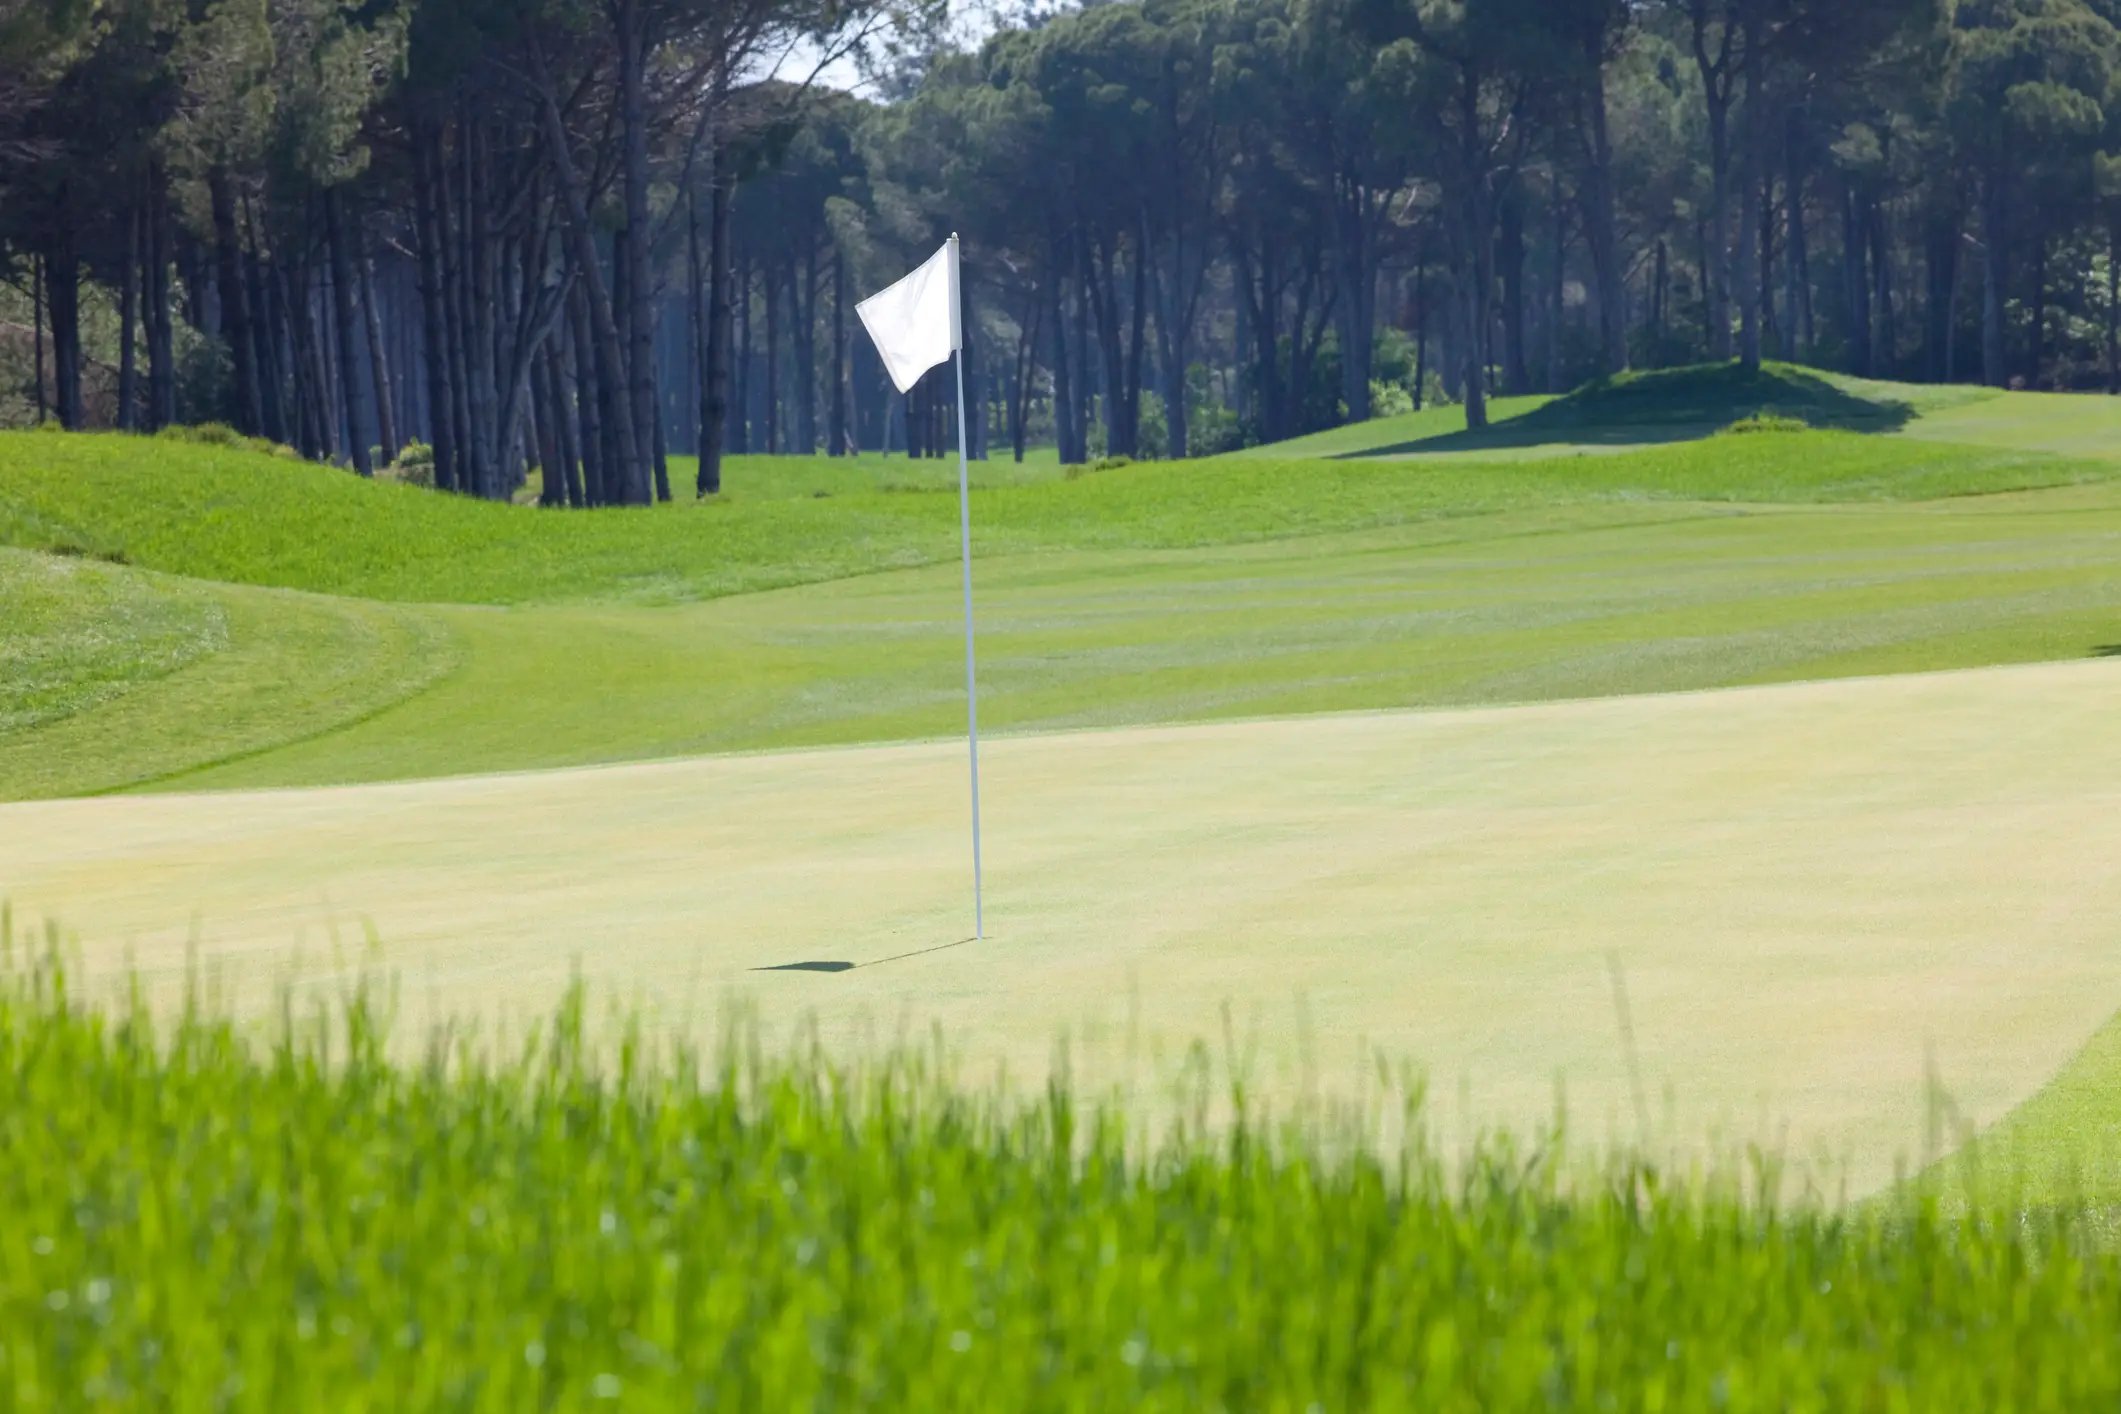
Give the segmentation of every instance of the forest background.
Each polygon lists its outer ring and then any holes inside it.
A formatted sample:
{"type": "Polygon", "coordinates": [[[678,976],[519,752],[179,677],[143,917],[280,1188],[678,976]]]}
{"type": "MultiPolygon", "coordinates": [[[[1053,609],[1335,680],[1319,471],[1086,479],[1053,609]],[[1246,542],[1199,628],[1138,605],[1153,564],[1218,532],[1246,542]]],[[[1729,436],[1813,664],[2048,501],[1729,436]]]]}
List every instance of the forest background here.
{"type": "Polygon", "coordinates": [[[149,430],[214,422],[306,455],[495,499],[534,490],[547,505],[636,504],[719,489],[723,452],[940,454],[949,441],[947,369],[900,397],[855,329],[850,305],[959,231],[965,242],[973,454],[1053,447],[1062,461],[1204,455],[1448,399],[1482,426],[1490,399],[1696,361],[1784,359],[1882,379],[2121,391],[2121,0],[1134,0],[1008,12],[974,45],[932,0],[0,0],[0,423],[149,430]],[[854,67],[853,92],[817,79],[854,67]]]}

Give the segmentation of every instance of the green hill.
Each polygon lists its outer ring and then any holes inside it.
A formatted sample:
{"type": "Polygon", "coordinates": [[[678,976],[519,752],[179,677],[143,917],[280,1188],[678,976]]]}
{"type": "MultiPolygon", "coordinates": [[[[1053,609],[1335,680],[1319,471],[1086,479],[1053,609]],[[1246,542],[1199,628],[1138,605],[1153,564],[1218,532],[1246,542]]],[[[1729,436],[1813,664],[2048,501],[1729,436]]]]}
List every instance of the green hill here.
{"type": "MultiPolygon", "coordinates": [[[[0,541],[19,547],[8,571],[23,609],[0,633],[0,797],[138,788],[388,779],[770,746],[904,739],[953,729],[956,503],[948,463],[742,461],[727,500],[636,510],[557,512],[471,501],[251,453],[154,439],[0,435],[0,541]]],[[[1721,437],[1605,455],[1508,462],[1237,457],[1063,477],[1053,468],[985,467],[974,510],[988,721],[1005,730],[1705,687],[1743,681],[2074,655],[2120,639],[2109,591],[2110,492],[2087,485],[2079,515],[2046,518],[1968,494],[2108,481],[2121,467],[2102,461],[1832,431],[1721,437]]]]}
{"type": "MultiPolygon", "coordinates": [[[[396,601],[501,604],[598,598],[672,603],[944,561],[956,553],[956,495],[926,464],[927,479],[834,495],[727,500],[644,509],[567,513],[469,500],[240,450],[104,435],[0,434],[0,544],[97,558],[196,578],[396,601]]],[[[1913,500],[2105,480],[2116,466],[2006,448],[1954,447],[1821,432],[1647,447],[1619,456],[1492,464],[1244,458],[1130,466],[1069,479],[987,487],[975,493],[975,548],[984,555],[1050,550],[1185,548],[1362,529],[1506,510],[1644,500],[1784,503],[1913,500]]]]}

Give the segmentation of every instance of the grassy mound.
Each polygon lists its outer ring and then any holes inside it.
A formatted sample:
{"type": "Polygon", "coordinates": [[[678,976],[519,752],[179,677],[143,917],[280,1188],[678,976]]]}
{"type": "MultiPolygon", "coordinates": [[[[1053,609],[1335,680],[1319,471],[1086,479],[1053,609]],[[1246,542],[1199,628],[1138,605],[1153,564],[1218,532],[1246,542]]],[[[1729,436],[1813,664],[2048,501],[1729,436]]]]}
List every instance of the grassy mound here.
{"type": "Polygon", "coordinates": [[[371,602],[189,581],[90,561],[0,549],[0,751],[0,799],[89,794],[136,786],[282,747],[359,722],[430,686],[463,659],[459,636],[428,611],[371,602]]]}
{"type": "MultiPolygon", "coordinates": [[[[500,603],[593,598],[684,600],[830,579],[947,559],[955,552],[957,505],[949,490],[882,491],[567,514],[472,501],[242,451],[125,437],[0,434],[0,543],[35,549],[68,549],[191,577],[398,601],[500,603]]],[[[1802,502],[1915,499],[2073,483],[2116,475],[2113,465],[2036,454],[1818,433],[1804,437],[1653,448],[1623,456],[1496,465],[1252,459],[1130,466],[1075,479],[989,488],[977,493],[974,521],[978,551],[1186,548],[1360,529],[1496,511],[1634,500],[1802,502]]]]}
{"type": "Polygon", "coordinates": [[[2121,403],[2099,398],[1999,392],[1978,387],[1893,384],[1771,363],[1752,375],[1733,363],[1634,373],[1594,382],[1566,396],[1492,399],[1488,429],[1468,431],[1462,407],[1446,406],[1346,426],[1247,452],[1257,456],[1409,456],[1516,459],[1594,450],[1609,451],[1701,439],[1734,424],[1777,418],[1813,428],[2080,455],[2105,456],[2121,437],[2121,403]]]}
{"type": "Polygon", "coordinates": [[[1886,385],[1854,386],[1793,365],[1766,364],[1756,373],[1730,363],[1622,375],[1600,380],[1511,416],[1506,412],[1484,431],[1460,431],[1369,446],[1365,454],[1376,455],[1531,448],[1542,445],[1629,446],[1700,439],[1733,424],[1764,417],[1794,420],[1812,428],[1876,434],[1904,430],[1919,413],[1914,402],[1885,391],[1886,385]]]}
{"type": "Polygon", "coordinates": [[[1,1315],[13,1408],[267,1408],[1039,1408],[1866,1408],[1887,1388],[1899,1410],[2066,1409],[2112,1403],[2120,1384],[2121,1267],[2066,1225],[1987,1216],[1948,1221],[1919,1206],[1872,1218],[1740,1201],[1732,1188],[1685,1186],[1634,1163],[1573,1175],[1556,1148],[1491,1143],[1456,1173],[1420,1144],[1380,1152],[1345,1126],[1208,1130],[1190,1121],[1148,1154],[1124,1114],[1055,1092],[1030,1103],[958,1087],[928,1059],[902,1055],[852,1075],[811,1056],[657,1063],[632,1047],[614,1072],[586,1059],[578,1009],[512,1063],[392,1064],[370,996],[265,1048],[202,1011],[160,1032],[147,1014],[85,1010],[52,976],[14,976],[0,995],[1,1315]]]}
{"type": "Polygon", "coordinates": [[[1544,430],[1646,429],[1719,427],[1764,414],[1802,421],[1812,427],[1876,433],[1904,429],[1917,413],[1911,402],[1875,391],[1860,394],[1807,368],[1770,363],[1753,373],[1734,363],[1624,374],[1591,383],[1516,420],[1521,428],[1544,430]]]}
{"type": "Polygon", "coordinates": [[[93,561],[0,549],[0,603],[4,603],[6,624],[0,632],[0,739],[109,701],[142,684],[159,679],[227,645],[227,620],[208,589],[165,578],[152,578],[93,561]]]}

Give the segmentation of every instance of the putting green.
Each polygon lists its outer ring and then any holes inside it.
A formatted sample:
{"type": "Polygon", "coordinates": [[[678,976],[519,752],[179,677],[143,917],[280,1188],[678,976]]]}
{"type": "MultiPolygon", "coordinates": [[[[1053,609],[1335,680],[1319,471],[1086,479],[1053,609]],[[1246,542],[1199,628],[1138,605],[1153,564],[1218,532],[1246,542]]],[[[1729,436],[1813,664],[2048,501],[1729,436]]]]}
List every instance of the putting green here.
{"type": "Polygon", "coordinates": [[[935,1022],[969,1061],[1037,1075],[1064,1028],[1084,1039],[1089,1075],[1114,1078],[1138,1034],[1137,1061],[1219,1031],[1222,1004],[1260,1041],[1260,1078],[1286,1099],[1309,1065],[1327,1088],[1352,1084],[1366,1045],[1428,1066],[1446,1120],[1534,1121],[1550,1112],[1557,1076],[1592,1138],[1634,1133],[1608,961],[1622,965],[1659,1142],[1765,1138],[1869,1188],[1922,1150],[1928,1065],[1970,1121],[1988,1123],[2038,1088],[2121,1003],[2113,957],[2121,891],[2121,663],[2089,662],[1526,706],[1321,717],[1004,738],[986,754],[989,940],[970,944],[962,753],[947,743],[759,755],[335,789],[41,802],[0,807],[0,887],[27,917],[56,916],[78,931],[90,970],[116,971],[129,957],[164,983],[181,972],[190,936],[252,1003],[295,964],[372,925],[404,979],[409,1016],[535,1014],[580,966],[601,987],[695,1024],[735,996],[780,1030],[812,1012],[835,1045],[935,1022]],[[861,964],[838,974],[753,970],[802,961],[861,964]]]}

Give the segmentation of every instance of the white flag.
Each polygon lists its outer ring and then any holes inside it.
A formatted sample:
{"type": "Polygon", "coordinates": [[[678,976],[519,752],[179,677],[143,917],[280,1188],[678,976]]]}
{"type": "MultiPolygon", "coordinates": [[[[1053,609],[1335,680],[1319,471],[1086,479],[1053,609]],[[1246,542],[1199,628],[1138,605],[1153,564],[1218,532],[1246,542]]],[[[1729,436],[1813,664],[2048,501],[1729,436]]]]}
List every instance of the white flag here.
{"type": "Polygon", "coordinates": [[[961,344],[959,319],[957,239],[954,235],[931,259],[891,286],[857,304],[857,312],[871,336],[896,387],[906,393],[927,370],[945,362],[961,344]]]}

